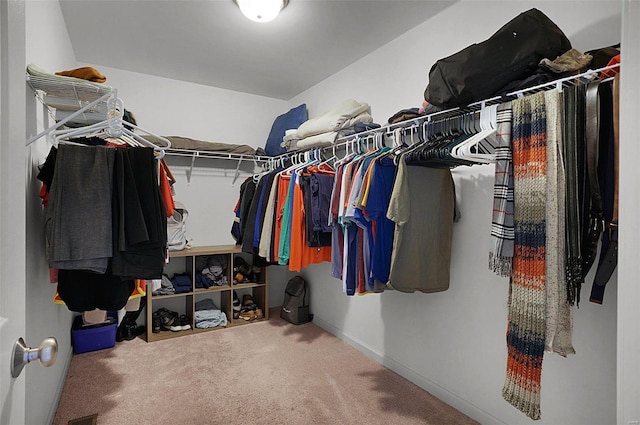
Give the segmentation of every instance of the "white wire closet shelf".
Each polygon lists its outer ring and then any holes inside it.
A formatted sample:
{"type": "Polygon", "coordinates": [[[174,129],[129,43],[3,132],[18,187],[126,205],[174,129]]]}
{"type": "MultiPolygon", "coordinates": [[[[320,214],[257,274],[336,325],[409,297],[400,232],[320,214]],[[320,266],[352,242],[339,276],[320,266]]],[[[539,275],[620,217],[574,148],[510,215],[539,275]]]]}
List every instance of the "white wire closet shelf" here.
{"type": "MultiPolygon", "coordinates": [[[[501,96],[496,96],[469,104],[463,107],[457,107],[439,111],[434,113],[391,124],[374,129],[365,131],[355,134],[338,138],[333,146],[321,147],[319,151],[334,150],[338,147],[348,146],[358,140],[374,139],[381,136],[393,138],[403,131],[412,131],[428,122],[434,122],[474,111],[479,111],[489,106],[502,103],[538,92],[555,89],[559,91],[569,87],[586,84],[592,81],[608,81],[612,79],[611,75],[617,73],[620,67],[619,63],[577,74],[538,85],[514,91],[501,96]]],[[[304,150],[290,152],[290,154],[304,152],[304,150]]]]}
{"type": "Polygon", "coordinates": [[[30,139],[25,143],[28,145],[64,125],[75,127],[91,125],[115,116],[122,116],[123,111],[113,109],[117,107],[117,90],[110,86],[72,77],[61,76],[50,73],[32,64],[28,64],[25,78],[38,98],[48,109],[56,123],[30,139]]]}
{"type": "MultiPolygon", "coordinates": [[[[191,157],[191,171],[197,158],[205,158],[238,161],[234,182],[237,178],[240,166],[243,161],[251,161],[255,164],[278,164],[295,155],[309,151],[335,152],[336,148],[347,147],[357,141],[380,138],[392,139],[403,132],[412,131],[426,123],[441,120],[474,111],[478,111],[487,107],[540,91],[555,89],[560,91],[565,87],[583,84],[596,80],[606,80],[611,78],[602,77],[608,71],[617,71],[621,64],[616,64],[574,75],[476,102],[462,107],[456,107],[351,135],[338,138],[332,146],[316,147],[288,152],[275,157],[243,153],[236,153],[219,151],[164,148],[165,155],[191,157]]],[[[109,86],[75,78],[57,76],[46,72],[33,65],[28,65],[27,80],[42,102],[55,111],[57,123],[27,141],[27,145],[67,123],[82,123],[90,125],[113,117],[114,113],[122,117],[123,111],[110,111],[117,104],[117,90],[109,86]]]]}

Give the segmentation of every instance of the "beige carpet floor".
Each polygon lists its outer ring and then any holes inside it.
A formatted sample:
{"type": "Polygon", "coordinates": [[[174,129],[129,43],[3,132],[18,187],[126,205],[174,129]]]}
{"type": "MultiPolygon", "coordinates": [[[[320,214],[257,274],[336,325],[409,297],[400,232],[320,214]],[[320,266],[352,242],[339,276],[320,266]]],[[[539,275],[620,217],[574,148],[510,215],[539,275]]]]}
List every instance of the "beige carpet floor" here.
{"type": "Polygon", "coordinates": [[[159,424],[325,424],[402,425],[406,424],[461,425],[477,423],[312,323],[296,326],[279,319],[277,310],[272,310],[269,321],[150,343],[140,339],[118,343],[112,348],[73,356],[53,425],[67,425],[69,420],[97,413],[97,425],[159,424]]]}

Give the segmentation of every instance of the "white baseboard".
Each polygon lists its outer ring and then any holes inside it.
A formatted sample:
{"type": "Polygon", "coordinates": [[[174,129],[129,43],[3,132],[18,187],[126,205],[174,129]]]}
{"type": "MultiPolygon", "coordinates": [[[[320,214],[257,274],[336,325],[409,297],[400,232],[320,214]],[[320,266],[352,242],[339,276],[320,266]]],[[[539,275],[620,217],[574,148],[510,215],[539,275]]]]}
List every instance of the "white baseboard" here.
{"type": "Polygon", "coordinates": [[[420,387],[434,396],[470,417],[484,425],[508,425],[487,412],[463,399],[399,362],[385,355],[380,353],[369,346],[346,334],[340,329],[323,320],[316,315],[312,321],[318,326],[349,344],[370,358],[378,362],[414,384],[420,387]]]}
{"type": "MultiPolygon", "coordinates": [[[[59,384],[56,390],[56,393],[49,411],[48,419],[47,423],[52,424],[54,420],[57,409],[64,387],[66,379],[73,355],[73,350],[71,349],[67,352],[69,353],[65,361],[64,368],[62,375],[62,379],[59,380],[59,384]]],[[[63,359],[57,358],[58,362],[63,359]]]]}

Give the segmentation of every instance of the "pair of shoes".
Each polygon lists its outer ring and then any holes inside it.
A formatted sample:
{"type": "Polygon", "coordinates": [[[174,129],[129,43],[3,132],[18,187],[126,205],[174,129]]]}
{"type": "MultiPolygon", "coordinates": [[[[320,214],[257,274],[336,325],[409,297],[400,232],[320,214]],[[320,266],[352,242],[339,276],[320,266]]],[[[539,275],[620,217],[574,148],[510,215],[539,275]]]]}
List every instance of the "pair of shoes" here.
{"type": "Polygon", "coordinates": [[[234,260],[233,277],[234,275],[234,283],[242,283],[249,282],[248,278],[251,271],[251,267],[243,258],[239,257],[235,257],[234,260]]]}
{"type": "Polygon", "coordinates": [[[179,316],[170,327],[170,330],[174,332],[191,329],[190,321],[189,321],[188,317],[184,314],[179,316]]]}
{"type": "Polygon", "coordinates": [[[154,314],[157,313],[160,319],[160,330],[166,331],[171,330],[171,326],[177,321],[179,321],[179,317],[178,313],[174,312],[162,307],[157,310],[154,314]]]}
{"type": "Polygon", "coordinates": [[[263,314],[262,310],[258,308],[254,309],[256,310],[252,310],[242,311],[239,315],[239,317],[246,321],[252,321],[261,319],[264,317],[263,314]]]}

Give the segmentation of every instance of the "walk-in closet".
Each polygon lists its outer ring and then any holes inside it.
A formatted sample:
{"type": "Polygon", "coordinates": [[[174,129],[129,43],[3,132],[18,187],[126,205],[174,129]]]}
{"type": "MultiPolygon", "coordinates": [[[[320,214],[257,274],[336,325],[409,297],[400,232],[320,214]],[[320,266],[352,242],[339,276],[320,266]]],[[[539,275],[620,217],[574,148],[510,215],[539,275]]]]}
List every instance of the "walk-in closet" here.
{"type": "Polygon", "coordinates": [[[9,0],[0,3],[0,341],[3,345],[0,371],[0,424],[238,424],[258,421],[276,424],[444,424],[632,425],[640,423],[640,378],[639,261],[637,136],[640,132],[640,3],[634,0],[482,1],[287,1],[272,22],[254,22],[242,15],[238,0],[135,1],[9,0]],[[557,42],[579,54],[619,48],[619,58],[593,67],[548,58],[546,65],[558,78],[535,73],[529,82],[518,82],[459,105],[434,103],[432,65],[488,38],[514,18],[534,8],[546,15],[568,38],[557,42]],[[112,346],[83,348],[77,344],[78,329],[100,329],[81,313],[93,309],[114,311],[96,321],[120,333],[112,346]],[[280,315],[290,299],[300,276],[309,300],[300,325],[280,315]],[[100,302],[81,294],[96,273],[102,275],[100,302]],[[275,144],[270,137],[285,119],[297,121],[282,130],[275,144]],[[594,186],[603,194],[596,218],[593,205],[594,186]],[[18,356],[13,353],[17,338],[24,338],[18,356]],[[62,74],[83,69],[97,74],[62,74]],[[174,230],[164,234],[167,219],[174,230]]]}

